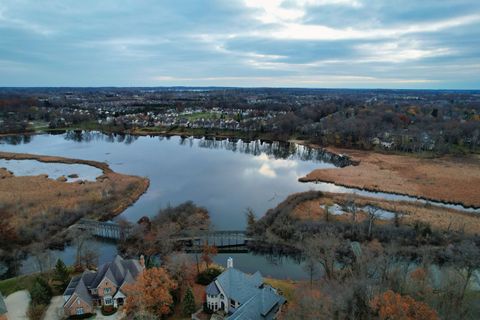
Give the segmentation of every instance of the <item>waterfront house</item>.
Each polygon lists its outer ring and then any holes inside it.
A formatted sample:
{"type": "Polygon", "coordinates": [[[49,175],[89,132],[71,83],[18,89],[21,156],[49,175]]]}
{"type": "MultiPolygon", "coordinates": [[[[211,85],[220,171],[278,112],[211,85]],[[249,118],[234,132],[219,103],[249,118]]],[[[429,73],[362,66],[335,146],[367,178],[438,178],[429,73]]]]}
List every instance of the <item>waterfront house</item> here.
{"type": "Polygon", "coordinates": [[[253,274],[247,274],[233,267],[233,259],[228,257],[227,264],[227,269],[206,287],[206,301],[208,309],[216,313],[225,315],[225,319],[232,320],[252,320],[275,319],[280,311],[282,306],[287,301],[274,288],[264,283],[263,277],[258,271],[253,274]]]}
{"type": "Polygon", "coordinates": [[[63,295],[64,299],[64,312],[66,316],[94,313],[96,306],[112,306],[116,308],[124,303],[126,296],[122,289],[125,285],[133,283],[138,275],[144,270],[144,264],[143,255],[140,260],[132,259],[125,260],[121,256],[117,255],[113,261],[103,264],[95,271],[87,270],[80,275],[72,278],[68,286],[63,295]]]}

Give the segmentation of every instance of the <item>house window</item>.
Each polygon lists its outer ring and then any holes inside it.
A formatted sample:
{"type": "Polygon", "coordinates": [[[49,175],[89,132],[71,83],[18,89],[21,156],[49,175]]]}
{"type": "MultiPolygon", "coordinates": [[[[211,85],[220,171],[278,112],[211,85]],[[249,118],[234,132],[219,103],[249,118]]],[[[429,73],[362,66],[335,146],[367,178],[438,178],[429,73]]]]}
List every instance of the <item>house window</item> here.
{"type": "Polygon", "coordinates": [[[224,295],[222,293],[220,296],[220,299],[224,299],[224,295]]]}
{"type": "Polygon", "coordinates": [[[80,305],[80,303],[81,303],[79,299],[77,299],[77,304],[80,305]]]}
{"type": "Polygon", "coordinates": [[[82,307],[76,309],[76,313],[77,315],[81,315],[84,314],[84,311],[82,307]]]}
{"type": "Polygon", "coordinates": [[[111,292],[111,288],[104,288],[104,294],[107,294],[111,292]]]}
{"type": "Polygon", "coordinates": [[[113,302],[111,298],[105,298],[105,300],[104,300],[106,305],[111,305],[113,302]]]}
{"type": "Polygon", "coordinates": [[[235,308],[235,301],[232,299],[230,299],[230,306],[233,308],[235,308]]]}

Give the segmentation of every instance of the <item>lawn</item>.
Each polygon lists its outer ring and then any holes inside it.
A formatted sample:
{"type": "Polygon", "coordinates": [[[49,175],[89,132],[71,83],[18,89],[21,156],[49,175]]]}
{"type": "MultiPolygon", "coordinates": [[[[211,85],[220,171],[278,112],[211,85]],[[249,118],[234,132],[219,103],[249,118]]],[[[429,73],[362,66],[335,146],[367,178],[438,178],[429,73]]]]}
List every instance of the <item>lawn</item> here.
{"type": "Polygon", "coordinates": [[[297,286],[297,282],[290,280],[285,280],[269,278],[265,278],[264,280],[266,284],[268,284],[278,290],[280,294],[282,294],[288,302],[290,302],[294,300],[295,291],[297,286]]]}
{"type": "Polygon", "coordinates": [[[4,297],[5,297],[17,291],[22,290],[30,290],[33,285],[35,278],[41,274],[31,274],[29,275],[25,275],[0,281],[0,291],[4,297]]]}

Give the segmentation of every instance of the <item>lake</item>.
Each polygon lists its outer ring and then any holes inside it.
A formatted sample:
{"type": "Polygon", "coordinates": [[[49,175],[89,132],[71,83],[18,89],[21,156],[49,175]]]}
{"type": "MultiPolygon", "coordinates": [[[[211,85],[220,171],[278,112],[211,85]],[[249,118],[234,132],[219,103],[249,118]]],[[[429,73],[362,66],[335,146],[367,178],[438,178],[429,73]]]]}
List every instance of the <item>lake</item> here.
{"type": "MultiPolygon", "coordinates": [[[[246,142],[237,139],[223,140],[214,139],[153,136],[140,136],[105,134],[97,132],[70,132],[59,134],[46,134],[30,136],[13,136],[0,138],[0,150],[4,151],[65,157],[106,162],[115,172],[148,177],[151,185],[146,193],[133,205],[124,211],[120,216],[135,223],[139,218],[156,214],[158,210],[169,205],[173,206],[189,200],[209,210],[214,230],[243,230],[246,225],[245,210],[252,207],[257,217],[261,217],[270,208],[274,207],[292,193],[310,190],[319,190],[333,192],[356,192],[356,194],[396,200],[418,200],[411,197],[382,193],[376,193],[341,187],[328,183],[300,183],[297,179],[318,168],[335,168],[329,153],[292,143],[270,143],[258,141],[246,142]]],[[[260,270],[263,274],[281,278],[302,279],[308,278],[298,261],[287,257],[279,258],[249,254],[235,254],[236,265],[248,272],[260,270]]],[[[101,262],[109,261],[116,254],[116,247],[110,243],[96,242],[101,262]]],[[[70,247],[63,251],[53,253],[68,262],[72,263],[74,248],[70,247]]],[[[36,267],[31,258],[24,263],[23,272],[32,272],[36,267]]],[[[224,255],[218,255],[215,260],[222,265],[226,259],[224,255]]],[[[56,164],[42,164],[55,168],[56,164]]],[[[457,209],[461,206],[449,206],[457,209]]]]}

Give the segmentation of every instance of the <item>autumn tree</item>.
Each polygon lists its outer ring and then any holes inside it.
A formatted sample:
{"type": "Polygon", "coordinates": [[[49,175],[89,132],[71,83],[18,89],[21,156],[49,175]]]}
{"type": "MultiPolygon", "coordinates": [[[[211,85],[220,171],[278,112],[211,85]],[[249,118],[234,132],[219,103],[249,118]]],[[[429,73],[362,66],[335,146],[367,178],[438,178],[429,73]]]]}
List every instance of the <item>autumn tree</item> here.
{"type": "Polygon", "coordinates": [[[373,311],[378,315],[380,320],[434,320],[439,319],[436,311],[431,309],[427,304],[415,300],[409,296],[403,296],[390,290],[376,296],[370,301],[370,305],[373,311]]]}
{"type": "Polygon", "coordinates": [[[213,257],[217,255],[218,251],[218,250],[215,246],[211,246],[207,244],[206,244],[203,246],[201,258],[204,263],[206,264],[206,268],[208,269],[213,260],[213,257]]]}
{"type": "Polygon", "coordinates": [[[303,287],[299,287],[296,291],[295,295],[296,299],[295,303],[290,304],[283,316],[282,319],[287,320],[294,320],[298,319],[309,320],[326,320],[333,319],[334,316],[331,299],[317,289],[303,287]]]}
{"type": "Polygon", "coordinates": [[[195,280],[195,269],[193,261],[192,262],[191,257],[184,253],[180,253],[176,254],[169,255],[165,260],[164,265],[169,274],[176,282],[178,286],[177,293],[177,298],[179,301],[186,289],[193,285],[195,280]]]}
{"type": "Polygon", "coordinates": [[[173,299],[170,293],[170,291],[177,288],[177,284],[169,276],[166,271],[162,268],[153,267],[145,270],[137,277],[136,282],[125,286],[126,301],[125,305],[125,309],[128,315],[138,314],[136,313],[152,314],[161,317],[170,313],[173,303],[173,299]]]}

